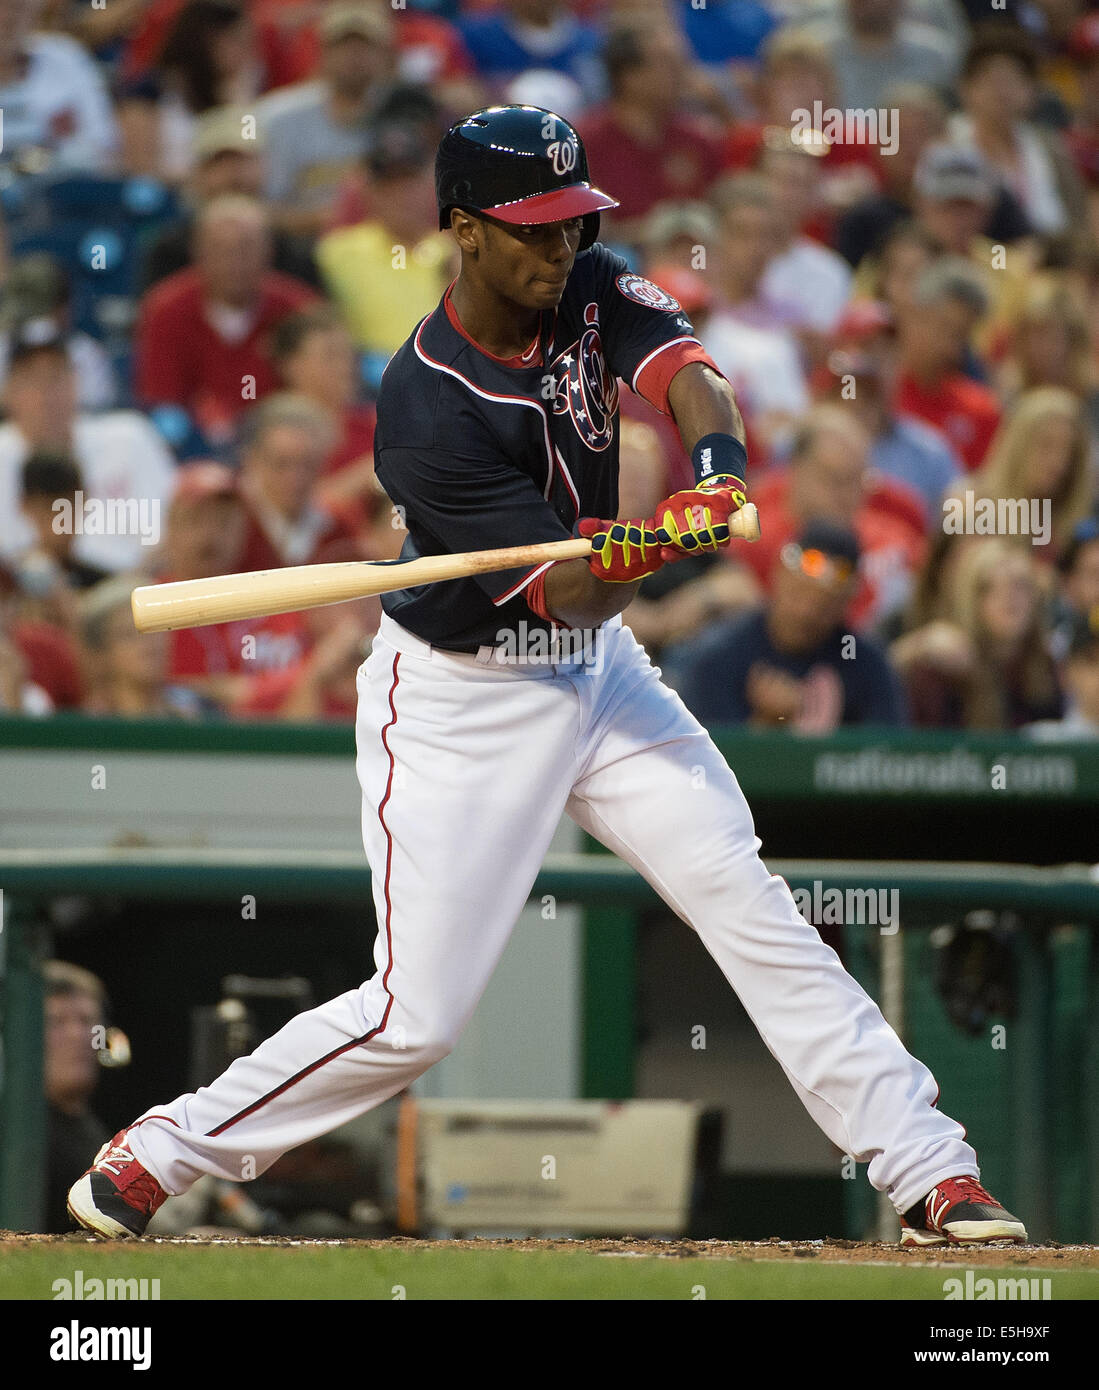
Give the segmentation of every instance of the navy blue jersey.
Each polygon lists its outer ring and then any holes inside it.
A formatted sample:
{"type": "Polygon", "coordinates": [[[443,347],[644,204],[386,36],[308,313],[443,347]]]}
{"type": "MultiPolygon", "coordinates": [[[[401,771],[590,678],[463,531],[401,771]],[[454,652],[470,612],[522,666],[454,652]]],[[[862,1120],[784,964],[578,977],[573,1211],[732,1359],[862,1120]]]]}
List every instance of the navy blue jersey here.
{"type": "MultiPolygon", "coordinates": [[[[673,297],[630,270],[624,260],[598,243],[577,257],[558,307],[541,313],[538,340],[527,355],[530,366],[505,364],[474,345],[450,320],[445,297],[392,358],[381,378],[374,448],[376,475],[408,527],[401,559],[568,539],[579,517],[616,518],[618,502],[619,378],[635,387],[641,372],[676,360],[664,354],[704,357],[689,320],[673,297]]],[[[410,631],[441,648],[466,651],[500,643],[522,623],[549,628],[526,604],[525,589],[547,564],[395,591],[381,597],[384,610],[410,631]]]]}

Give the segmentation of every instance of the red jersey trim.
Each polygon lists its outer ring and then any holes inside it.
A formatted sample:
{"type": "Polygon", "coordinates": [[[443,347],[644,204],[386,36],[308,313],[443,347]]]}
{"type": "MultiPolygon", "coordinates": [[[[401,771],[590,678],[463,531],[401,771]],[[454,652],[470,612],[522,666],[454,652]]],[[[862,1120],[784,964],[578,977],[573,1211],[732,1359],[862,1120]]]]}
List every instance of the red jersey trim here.
{"type": "Polygon", "coordinates": [[[555,561],[546,561],[527,572],[521,580],[504,594],[494,600],[494,606],[500,606],[516,596],[540,574],[549,568],[555,561]]]}
{"type": "Polygon", "coordinates": [[[663,415],[671,415],[668,399],[668,390],[676,374],[687,364],[698,361],[709,367],[719,376],[726,379],[699,341],[691,336],[671,340],[650,352],[638,366],[630,383],[632,390],[646,400],[663,415]]]}

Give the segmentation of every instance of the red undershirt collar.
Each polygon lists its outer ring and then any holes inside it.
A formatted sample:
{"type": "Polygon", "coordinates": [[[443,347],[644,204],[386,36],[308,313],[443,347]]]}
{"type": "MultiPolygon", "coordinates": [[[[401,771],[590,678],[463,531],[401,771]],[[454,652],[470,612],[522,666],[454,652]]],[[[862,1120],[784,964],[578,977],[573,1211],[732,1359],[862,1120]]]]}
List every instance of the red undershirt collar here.
{"type": "Polygon", "coordinates": [[[530,346],[524,353],[507,358],[503,358],[491,353],[469,335],[462,324],[451,301],[451,292],[455,282],[451,282],[444,295],[444,307],[450,323],[458,333],[491,360],[506,367],[520,369],[541,365],[540,344],[540,330],[535,336],[530,346]]]}

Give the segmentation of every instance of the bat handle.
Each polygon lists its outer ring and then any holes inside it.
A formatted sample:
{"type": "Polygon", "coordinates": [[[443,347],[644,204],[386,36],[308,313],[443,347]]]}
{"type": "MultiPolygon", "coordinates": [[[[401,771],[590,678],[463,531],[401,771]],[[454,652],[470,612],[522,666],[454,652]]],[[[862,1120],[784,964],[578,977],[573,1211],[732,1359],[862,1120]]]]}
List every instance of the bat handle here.
{"type": "Polygon", "coordinates": [[[751,542],[758,541],[761,535],[757,508],[753,503],[748,502],[735,513],[730,516],[729,521],[730,534],[734,537],[751,542]]]}

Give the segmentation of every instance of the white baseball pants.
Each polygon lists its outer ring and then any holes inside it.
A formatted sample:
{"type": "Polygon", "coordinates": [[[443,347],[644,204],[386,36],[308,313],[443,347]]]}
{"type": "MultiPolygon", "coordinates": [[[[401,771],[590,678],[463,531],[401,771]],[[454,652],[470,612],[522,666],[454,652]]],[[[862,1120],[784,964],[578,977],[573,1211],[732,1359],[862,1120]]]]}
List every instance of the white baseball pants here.
{"type": "Polygon", "coordinates": [[[148,1112],[129,1134],[134,1153],[170,1193],[182,1193],[204,1172],[233,1181],[259,1175],[285,1151],[346,1122],[400,1091],[453,1047],[481,996],[529,894],[563,811],[633,866],[701,937],[813,1118],[834,1144],[868,1166],[869,1180],[903,1212],[943,1179],[980,1172],[962,1126],[935,1108],[939,1088],[929,1070],[909,1054],[873,1002],[799,913],[787,884],[764,868],[749,808],[735,778],[708,735],[669,688],[619,618],[603,627],[593,662],[506,664],[434,650],[387,617],[359,677],[357,768],[363,794],[362,825],[379,925],[375,951],[377,973],[360,987],[298,1016],[210,1085],[148,1112]]]}

